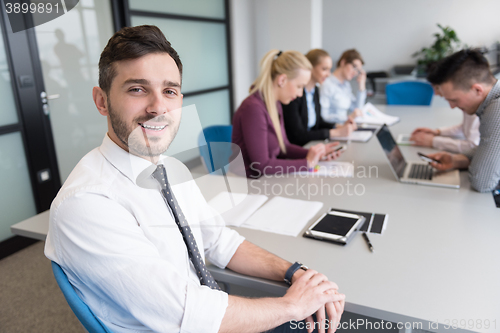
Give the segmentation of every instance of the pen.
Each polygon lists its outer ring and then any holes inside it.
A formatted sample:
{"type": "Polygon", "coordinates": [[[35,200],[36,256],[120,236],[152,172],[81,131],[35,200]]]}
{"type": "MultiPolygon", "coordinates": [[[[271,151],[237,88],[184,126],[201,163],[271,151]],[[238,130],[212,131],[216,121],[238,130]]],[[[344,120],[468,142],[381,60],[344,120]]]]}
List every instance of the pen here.
{"type": "Polygon", "coordinates": [[[370,241],[366,233],[364,232],[362,233],[363,237],[365,240],[371,252],[374,252],[374,250],[373,246],[370,241]]]}

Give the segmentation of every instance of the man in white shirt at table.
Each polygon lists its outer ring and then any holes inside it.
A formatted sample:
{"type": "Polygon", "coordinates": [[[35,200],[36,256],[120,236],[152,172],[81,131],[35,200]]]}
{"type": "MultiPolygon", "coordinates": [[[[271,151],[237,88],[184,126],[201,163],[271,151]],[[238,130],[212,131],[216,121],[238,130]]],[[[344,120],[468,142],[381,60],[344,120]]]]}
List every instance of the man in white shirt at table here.
{"type": "Polygon", "coordinates": [[[199,189],[191,179],[186,167],[173,158],[160,156],[174,139],[180,123],[182,102],[181,86],[182,64],[176,52],[158,28],[153,26],[123,28],[111,38],[102,53],[99,63],[99,87],[94,87],[93,96],[98,112],[107,117],[108,131],[101,146],[93,150],[80,161],[68,178],[51,206],[50,223],[45,249],[46,256],[60,265],[78,294],[100,320],[113,332],[259,332],[272,329],[280,325],[285,329],[299,327],[295,321],[305,320],[309,327],[327,324],[331,326],[340,319],[344,306],[344,295],[338,293],[337,285],[313,270],[302,269],[298,263],[294,265],[246,241],[233,230],[227,229],[219,216],[213,216],[199,189]],[[204,273],[195,270],[194,261],[201,262],[203,272],[205,254],[213,264],[244,274],[279,281],[289,277],[291,285],[284,297],[250,299],[229,295],[219,289],[208,271],[204,273]],[[163,164],[175,199],[173,204],[166,205],[165,188],[152,173],[163,164]],[[186,238],[193,236],[200,258],[195,260],[186,238]],[[190,234],[181,233],[186,224],[190,234]],[[211,282],[204,284],[202,274],[211,282]],[[327,312],[330,322],[324,321],[327,312]]]}
{"type": "Polygon", "coordinates": [[[480,134],[480,141],[478,146],[473,150],[457,154],[452,154],[445,152],[436,153],[428,155],[440,162],[431,162],[432,166],[439,170],[460,169],[468,168],[471,187],[480,192],[492,191],[499,186],[500,178],[500,82],[492,75],[488,61],[477,49],[463,49],[439,61],[428,74],[427,79],[433,85],[438,87],[439,91],[448,102],[452,108],[457,107],[469,115],[477,115],[480,120],[479,130],[480,134]]]}
{"type": "MultiPolygon", "coordinates": [[[[478,146],[480,139],[479,127],[480,123],[478,115],[470,115],[463,111],[463,120],[461,124],[433,129],[425,127],[419,127],[412,132],[410,139],[415,146],[429,147],[453,153],[465,153],[473,150],[478,146]]],[[[433,86],[435,94],[442,97],[439,86],[433,86]]]]}

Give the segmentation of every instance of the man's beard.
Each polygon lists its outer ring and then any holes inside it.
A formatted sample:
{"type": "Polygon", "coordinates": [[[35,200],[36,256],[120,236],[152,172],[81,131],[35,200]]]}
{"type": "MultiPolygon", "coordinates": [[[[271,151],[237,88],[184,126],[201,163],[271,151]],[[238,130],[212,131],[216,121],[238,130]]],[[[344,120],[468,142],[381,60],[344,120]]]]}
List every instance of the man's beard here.
{"type": "Polygon", "coordinates": [[[131,128],[118,113],[114,111],[108,98],[108,110],[113,130],[118,138],[124,145],[128,147],[130,153],[140,156],[155,157],[164,153],[168,148],[175,137],[179,127],[180,123],[174,124],[172,120],[168,118],[164,115],[155,117],[151,115],[152,116],[139,117],[134,119],[131,128]],[[134,127],[134,125],[139,123],[143,124],[152,119],[167,125],[166,132],[161,136],[147,136],[143,131],[141,126],[134,127]]]}

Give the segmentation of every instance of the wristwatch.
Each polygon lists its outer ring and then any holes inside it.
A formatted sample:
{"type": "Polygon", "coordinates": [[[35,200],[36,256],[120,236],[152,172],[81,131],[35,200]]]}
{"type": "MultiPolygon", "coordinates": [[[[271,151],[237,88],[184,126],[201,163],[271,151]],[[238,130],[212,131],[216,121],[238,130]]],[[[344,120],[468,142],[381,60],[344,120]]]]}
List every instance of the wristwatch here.
{"type": "Polygon", "coordinates": [[[307,270],[308,268],[308,267],[298,262],[295,262],[295,263],[291,265],[289,269],[286,271],[284,280],[288,285],[292,285],[291,284],[292,277],[296,271],[300,269],[307,270]]]}

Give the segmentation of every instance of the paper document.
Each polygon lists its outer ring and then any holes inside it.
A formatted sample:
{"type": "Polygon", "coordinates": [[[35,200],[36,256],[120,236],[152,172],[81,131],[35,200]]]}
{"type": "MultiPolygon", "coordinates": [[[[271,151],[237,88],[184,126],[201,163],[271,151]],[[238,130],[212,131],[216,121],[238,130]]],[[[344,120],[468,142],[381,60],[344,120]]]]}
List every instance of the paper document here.
{"type": "Polygon", "coordinates": [[[299,175],[316,176],[320,176],[340,178],[340,177],[345,178],[349,178],[353,177],[354,171],[354,165],[348,162],[326,161],[320,161],[317,167],[312,170],[308,171],[301,171],[294,173],[299,175]]]}
{"type": "Polygon", "coordinates": [[[349,141],[349,140],[353,142],[366,142],[372,137],[373,133],[372,131],[355,131],[351,133],[350,137],[331,137],[330,140],[333,141],[349,141]]]}
{"type": "Polygon", "coordinates": [[[304,228],[323,206],[323,202],[308,201],[286,198],[277,196],[273,198],[250,217],[242,226],[243,227],[297,237],[304,228]]]}
{"type": "Polygon", "coordinates": [[[396,141],[398,145],[411,145],[415,143],[415,142],[410,140],[411,135],[405,134],[399,134],[396,141]]]}
{"type": "Polygon", "coordinates": [[[386,124],[390,126],[396,123],[400,120],[399,117],[391,116],[384,113],[377,109],[374,105],[370,103],[366,103],[362,109],[363,116],[355,118],[356,123],[365,123],[381,125],[386,124]]]}
{"type": "Polygon", "coordinates": [[[221,215],[227,225],[235,226],[239,226],[243,223],[260,207],[268,200],[268,197],[264,195],[259,195],[240,193],[230,193],[226,191],[220,193],[207,203],[221,215]]]}

